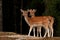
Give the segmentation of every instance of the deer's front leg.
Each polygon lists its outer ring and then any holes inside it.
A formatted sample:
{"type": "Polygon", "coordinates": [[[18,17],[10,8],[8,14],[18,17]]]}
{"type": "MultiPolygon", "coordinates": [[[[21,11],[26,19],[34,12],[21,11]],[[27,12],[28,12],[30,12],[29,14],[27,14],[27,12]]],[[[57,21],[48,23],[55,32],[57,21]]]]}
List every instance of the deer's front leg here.
{"type": "Polygon", "coordinates": [[[35,26],[33,29],[33,34],[35,38],[35,26]]]}
{"type": "Polygon", "coordinates": [[[39,29],[40,35],[40,37],[42,37],[41,34],[41,25],[39,29]]]}
{"type": "Polygon", "coordinates": [[[41,34],[41,26],[37,27],[37,38],[40,34],[40,37],[42,37],[41,34]]]}
{"type": "Polygon", "coordinates": [[[28,35],[29,37],[32,30],[33,26],[30,26],[29,32],[28,35]]]}
{"type": "Polygon", "coordinates": [[[39,28],[37,26],[37,38],[39,35],[39,28]]]}

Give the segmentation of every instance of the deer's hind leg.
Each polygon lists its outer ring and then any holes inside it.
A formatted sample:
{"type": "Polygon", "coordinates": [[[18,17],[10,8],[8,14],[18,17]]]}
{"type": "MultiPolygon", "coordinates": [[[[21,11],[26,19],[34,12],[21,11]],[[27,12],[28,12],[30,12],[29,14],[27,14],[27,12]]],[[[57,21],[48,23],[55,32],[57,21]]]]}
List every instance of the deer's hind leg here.
{"type": "Polygon", "coordinates": [[[45,32],[44,36],[45,38],[48,32],[48,37],[50,37],[49,31],[48,24],[45,24],[44,29],[45,27],[45,32]]]}

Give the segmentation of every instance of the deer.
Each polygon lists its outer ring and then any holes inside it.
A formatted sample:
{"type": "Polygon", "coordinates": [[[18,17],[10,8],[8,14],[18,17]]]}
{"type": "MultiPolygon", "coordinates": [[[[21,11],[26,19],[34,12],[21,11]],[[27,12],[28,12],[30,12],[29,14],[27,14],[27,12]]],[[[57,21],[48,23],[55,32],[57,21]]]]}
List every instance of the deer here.
{"type": "Polygon", "coordinates": [[[22,13],[22,15],[23,15],[26,22],[29,26],[30,27],[29,31],[28,36],[30,36],[30,34],[33,28],[35,27],[40,28],[41,27],[45,28],[46,32],[45,30],[44,38],[48,32],[48,37],[50,37],[49,32],[48,26],[49,24],[49,19],[48,18],[44,16],[45,17],[40,16],[42,17],[34,17],[30,18],[28,17],[28,13],[29,11],[28,10],[24,10],[20,9],[22,13]],[[38,26],[37,27],[37,25],[38,25],[38,26]]]}
{"type": "MultiPolygon", "coordinates": [[[[49,23],[50,21],[48,28],[49,26],[50,32],[50,36],[53,37],[53,28],[54,18],[51,16],[43,16],[41,17],[45,17],[49,19],[49,23]]],[[[33,17],[37,17],[35,15],[36,10],[35,9],[31,9],[29,10],[28,8],[29,13],[30,11],[31,18],[33,17]]],[[[40,32],[40,37],[41,35],[41,27],[39,28],[37,28],[37,35],[38,37],[38,32],[40,32]]],[[[40,17],[42,16],[37,16],[40,17]]],[[[45,37],[45,36],[44,35],[44,37],[45,37]]]]}

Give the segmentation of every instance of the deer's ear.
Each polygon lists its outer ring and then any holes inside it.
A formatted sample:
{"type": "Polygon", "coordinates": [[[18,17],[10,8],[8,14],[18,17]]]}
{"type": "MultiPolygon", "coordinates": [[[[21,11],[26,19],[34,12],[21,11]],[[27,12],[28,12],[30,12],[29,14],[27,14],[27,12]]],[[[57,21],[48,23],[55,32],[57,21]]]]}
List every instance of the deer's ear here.
{"type": "Polygon", "coordinates": [[[34,9],[32,10],[35,12],[38,10],[34,9]]]}
{"type": "Polygon", "coordinates": [[[28,12],[31,10],[27,9],[28,12]]]}
{"type": "Polygon", "coordinates": [[[20,9],[21,12],[24,12],[22,11],[24,10],[20,9]]]}

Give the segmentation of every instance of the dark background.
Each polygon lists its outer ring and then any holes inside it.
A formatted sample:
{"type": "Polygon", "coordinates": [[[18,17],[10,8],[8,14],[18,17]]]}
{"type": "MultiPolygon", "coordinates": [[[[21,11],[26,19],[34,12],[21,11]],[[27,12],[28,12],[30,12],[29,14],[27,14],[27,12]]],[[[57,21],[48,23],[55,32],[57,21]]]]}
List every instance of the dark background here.
{"type": "Polygon", "coordinates": [[[2,1],[2,10],[4,11],[2,13],[3,13],[3,31],[7,31],[7,32],[15,32],[20,34],[28,34],[28,31],[29,31],[29,27],[25,21],[23,15],[21,19],[21,12],[20,12],[20,9],[23,9],[26,10],[32,8],[33,9],[34,8],[34,9],[37,9],[37,11],[36,14],[35,14],[36,16],[42,16],[42,15],[50,15],[50,16],[53,16],[55,18],[54,26],[53,27],[54,27],[54,36],[60,36],[60,1],[59,0],[54,0],[52,1],[52,0],[45,0],[45,1],[44,0],[4,0],[2,1]],[[21,21],[21,20],[23,20],[21,21]],[[21,22],[22,22],[22,23],[21,22]]]}

